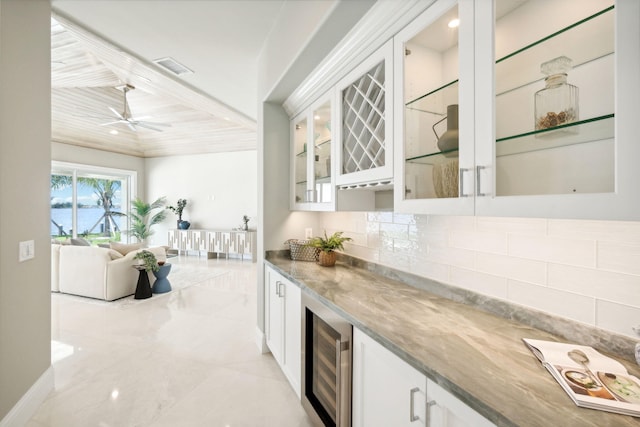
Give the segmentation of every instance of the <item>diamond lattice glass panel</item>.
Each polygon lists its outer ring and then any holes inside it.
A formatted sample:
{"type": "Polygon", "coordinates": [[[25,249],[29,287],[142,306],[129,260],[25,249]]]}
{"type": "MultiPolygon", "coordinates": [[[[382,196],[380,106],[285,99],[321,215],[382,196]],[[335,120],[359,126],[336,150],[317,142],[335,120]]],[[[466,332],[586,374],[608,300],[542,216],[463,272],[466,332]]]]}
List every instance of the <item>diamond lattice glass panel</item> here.
{"type": "Polygon", "coordinates": [[[342,173],[346,174],[385,166],[385,71],[384,62],[380,62],[342,92],[343,123],[342,173]]]}

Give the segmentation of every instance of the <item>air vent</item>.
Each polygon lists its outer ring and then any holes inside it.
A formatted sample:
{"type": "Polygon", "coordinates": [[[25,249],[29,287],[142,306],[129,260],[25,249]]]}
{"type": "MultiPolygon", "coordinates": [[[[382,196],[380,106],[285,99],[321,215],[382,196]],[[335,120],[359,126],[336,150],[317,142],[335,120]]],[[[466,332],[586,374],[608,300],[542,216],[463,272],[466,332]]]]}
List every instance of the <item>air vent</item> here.
{"type": "Polygon", "coordinates": [[[153,62],[171,72],[176,75],[191,74],[195,72],[178,62],[174,59],[170,57],[164,57],[166,58],[157,59],[153,61],[153,62]]]}

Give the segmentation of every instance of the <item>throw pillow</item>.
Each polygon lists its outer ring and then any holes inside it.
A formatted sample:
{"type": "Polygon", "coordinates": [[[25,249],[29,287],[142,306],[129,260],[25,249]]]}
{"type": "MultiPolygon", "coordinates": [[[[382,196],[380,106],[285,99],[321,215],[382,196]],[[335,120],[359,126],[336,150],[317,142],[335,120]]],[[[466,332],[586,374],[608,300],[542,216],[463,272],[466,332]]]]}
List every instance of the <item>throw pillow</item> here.
{"type": "Polygon", "coordinates": [[[121,253],[115,250],[111,249],[110,248],[108,252],[111,259],[112,260],[113,260],[125,257],[121,254],[121,253]]]}
{"type": "Polygon", "coordinates": [[[123,255],[125,255],[129,253],[130,252],[140,249],[143,247],[143,243],[129,244],[124,244],[116,242],[111,242],[110,244],[110,248],[117,251],[123,255]]]}
{"type": "Polygon", "coordinates": [[[86,240],[82,238],[71,238],[70,240],[72,245],[79,246],[91,246],[89,242],[86,240]]]}
{"type": "Polygon", "coordinates": [[[110,249],[111,247],[109,243],[98,243],[98,247],[110,249]]]}

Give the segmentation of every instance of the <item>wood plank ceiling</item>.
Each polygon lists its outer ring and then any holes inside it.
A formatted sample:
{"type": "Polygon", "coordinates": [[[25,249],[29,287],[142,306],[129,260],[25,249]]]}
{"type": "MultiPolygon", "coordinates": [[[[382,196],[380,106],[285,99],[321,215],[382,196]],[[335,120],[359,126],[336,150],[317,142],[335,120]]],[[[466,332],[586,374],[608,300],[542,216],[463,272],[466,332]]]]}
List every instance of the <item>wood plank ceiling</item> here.
{"type": "Polygon", "coordinates": [[[51,21],[52,141],[141,157],[152,157],[250,150],[256,149],[256,125],[255,121],[191,87],[154,64],[140,60],[122,49],[109,43],[61,16],[54,14],[51,21]],[[127,108],[131,116],[149,122],[169,123],[171,127],[161,127],[159,131],[137,127],[134,132],[124,123],[102,125],[117,120],[110,107],[120,113],[124,112],[124,92],[120,89],[125,83],[136,87],[127,93],[127,108]]]}

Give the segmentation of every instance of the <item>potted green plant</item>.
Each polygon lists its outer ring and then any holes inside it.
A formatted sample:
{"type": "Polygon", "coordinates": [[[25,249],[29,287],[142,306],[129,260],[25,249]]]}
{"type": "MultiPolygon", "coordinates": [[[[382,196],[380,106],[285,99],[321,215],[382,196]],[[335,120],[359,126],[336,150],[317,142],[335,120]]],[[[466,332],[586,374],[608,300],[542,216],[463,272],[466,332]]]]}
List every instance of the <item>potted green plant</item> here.
{"type": "Polygon", "coordinates": [[[313,237],[307,245],[319,249],[318,259],[318,263],[323,266],[331,266],[335,265],[337,254],[333,251],[338,250],[344,250],[343,243],[347,241],[351,241],[352,239],[348,237],[342,237],[343,232],[336,232],[328,238],[325,230],[324,237],[313,237]]]}
{"type": "Polygon", "coordinates": [[[188,221],[182,221],[182,215],[183,211],[187,203],[187,199],[178,199],[176,206],[168,206],[168,209],[178,216],[177,225],[177,229],[188,229],[190,224],[188,221]]]}
{"type": "Polygon", "coordinates": [[[159,270],[159,265],[156,256],[151,252],[147,250],[142,250],[134,256],[134,260],[138,260],[141,261],[139,265],[143,267],[147,272],[152,271],[154,272],[159,270]]]}
{"type": "Polygon", "coordinates": [[[167,213],[164,207],[166,203],[166,199],[162,197],[150,204],[137,198],[132,201],[132,209],[129,215],[131,219],[131,228],[128,232],[129,234],[134,236],[141,242],[145,242],[147,238],[153,234],[152,226],[161,222],[166,218],[167,213]],[[155,213],[152,212],[157,209],[162,209],[155,213]]]}

